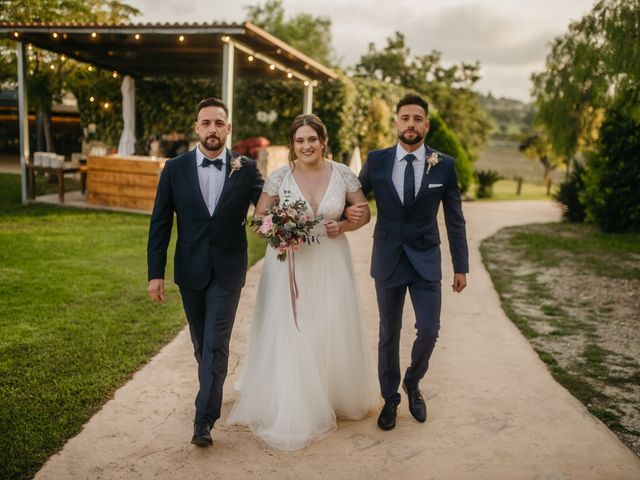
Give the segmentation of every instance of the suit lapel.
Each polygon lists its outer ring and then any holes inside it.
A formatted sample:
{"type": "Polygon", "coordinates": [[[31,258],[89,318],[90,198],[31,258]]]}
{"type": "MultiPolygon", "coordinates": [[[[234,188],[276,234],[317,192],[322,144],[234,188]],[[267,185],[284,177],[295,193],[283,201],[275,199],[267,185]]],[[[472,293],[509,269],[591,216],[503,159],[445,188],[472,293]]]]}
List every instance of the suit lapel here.
{"type": "Polygon", "coordinates": [[[237,176],[239,175],[240,171],[232,172],[231,167],[231,163],[234,156],[228,148],[226,151],[225,172],[225,177],[222,191],[220,195],[217,203],[213,213],[215,215],[221,205],[227,198],[232,190],[232,186],[235,184],[237,176]]]}
{"type": "Polygon", "coordinates": [[[421,185],[417,195],[416,195],[413,206],[417,201],[424,193],[428,188],[429,179],[427,173],[428,165],[426,161],[429,157],[434,151],[425,143],[425,166],[421,181],[421,185]]]}
{"type": "Polygon", "coordinates": [[[187,162],[185,166],[186,170],[186,175],[189,181],[191,187],[190,189],[197,197],[196,201],[204,211],[208,217],[210,216],[208,208],[200,187],[200,182],[199,182],[196,159],[196,153],[194,148],[186,158],[187,162]]]}
{"type": "Polygon", "coordinates": [[[384,159],[384,172],[385,178],[391,191],[393,196],[401,206],[403,206],[402,201],[398,194],[397,190],[393,182],[392,176],[393,168],[395,162],[396,152],[396,148],[395,146],[388,149],[388,153],[386,155],[384,159]]]}

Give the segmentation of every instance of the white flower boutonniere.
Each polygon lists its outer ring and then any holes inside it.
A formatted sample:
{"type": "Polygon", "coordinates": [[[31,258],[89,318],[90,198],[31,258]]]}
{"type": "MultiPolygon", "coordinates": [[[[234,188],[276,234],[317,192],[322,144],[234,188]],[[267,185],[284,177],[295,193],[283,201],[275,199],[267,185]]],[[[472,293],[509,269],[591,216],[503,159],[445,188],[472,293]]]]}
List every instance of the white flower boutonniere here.
{"type": "Polygon", "coordinates": [[[231,169],[229,174],[229,178],[237,171],[241,169],[244,165],[241,156],[235,156],[231,158],[230,167],[231,169]]]}
{"type": "Polygon", "coordinates": [[[431,168],[435,166],[439,163],[440,163],[440,158],[437,152],[433,152],[426,160],[427,165],[427,169],[425,174],[429,174],[431,168]]]}

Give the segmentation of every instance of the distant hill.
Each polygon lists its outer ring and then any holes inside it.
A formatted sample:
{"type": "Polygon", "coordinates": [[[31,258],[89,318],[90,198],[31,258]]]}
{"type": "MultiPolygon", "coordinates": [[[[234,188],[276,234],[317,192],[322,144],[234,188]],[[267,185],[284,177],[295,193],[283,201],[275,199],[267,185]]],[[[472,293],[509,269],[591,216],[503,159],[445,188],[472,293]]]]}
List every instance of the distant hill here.
{"type": "Polygon", "coordinates": [[[492,133],[492,137],[499,139],[518,141],[522,133],[531,130],[534,117],[534,110],[531,103],[525,103],[518,100],[501,97],[496,99],[490,92],[488,95],[478,94],[481,102],[483,106],[494,122],[494,129],[492,133]]]}

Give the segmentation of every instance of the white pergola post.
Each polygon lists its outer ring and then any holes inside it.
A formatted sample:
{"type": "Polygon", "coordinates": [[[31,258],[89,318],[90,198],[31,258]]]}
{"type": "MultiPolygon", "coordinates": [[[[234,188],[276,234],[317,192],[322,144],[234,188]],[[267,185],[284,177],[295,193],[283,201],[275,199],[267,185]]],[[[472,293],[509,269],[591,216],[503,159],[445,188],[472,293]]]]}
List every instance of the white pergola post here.
{"type": "Polygon", "coordinates": [[[313,83],[310,81],[306,81],[304,90],[303,109],[303,114],[308,114],[312,113],[313,95],[313,83]]]}
{"type": "MultiPolygon", "coordinates": [[[[229,41],[223,43],[222,89],[222,99],[227,106],[229,111],[228,120],[231,124],[233,120],[233,102],[234,80],[234,66],[235,48],[234,44],[229,41]]],[[[226,142],[227,149],[232,147],[232,131],[228,136],[226,142]]]]}
{"type": "Polygon", "coordinates": [[[17,47],[18,93],[18,115],[19,127],[20,149],[21,190],[21,197],[23,205],[27,203],[27,170],[26,166],[30,156],[29,133],[28,115],[27,92],[26,45],[22,42],[18,42],[17,47]]]}

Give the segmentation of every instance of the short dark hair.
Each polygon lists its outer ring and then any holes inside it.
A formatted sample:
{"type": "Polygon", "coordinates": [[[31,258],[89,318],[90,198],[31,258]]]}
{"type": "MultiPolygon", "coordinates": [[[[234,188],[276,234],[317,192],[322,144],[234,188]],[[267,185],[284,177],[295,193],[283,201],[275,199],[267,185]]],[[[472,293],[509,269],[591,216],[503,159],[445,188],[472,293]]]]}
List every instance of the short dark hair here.
{"type": "Polygon", "coordinates": [[[399,112],[400,108],[406,105],[417,105],[423,108],[427,116],[429,112],[429,107],[427,101],[417,94],[413,93],[408,93],[400,99],[396,105],[396,114],[399,112]]]}
{"type": "Polygon", "coordinates": [[[229,115],[229,111],[225,103],[221,100],[217,98],[213,97],[208,98],[204,99],[198,103],[196,111],[196,120],[200,111],[204,108],[212,106],[222,108],[225,112],[228,119],[229,115]]]}

